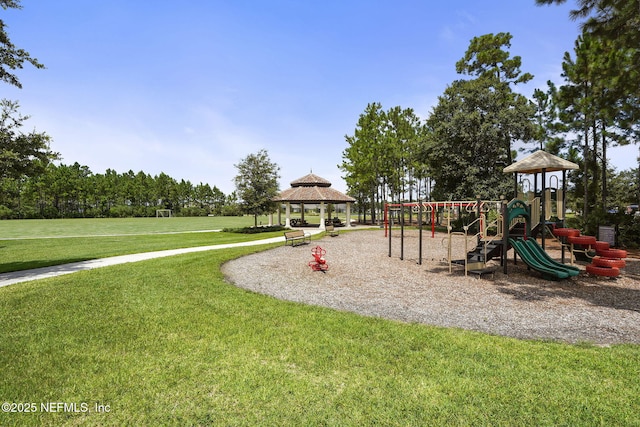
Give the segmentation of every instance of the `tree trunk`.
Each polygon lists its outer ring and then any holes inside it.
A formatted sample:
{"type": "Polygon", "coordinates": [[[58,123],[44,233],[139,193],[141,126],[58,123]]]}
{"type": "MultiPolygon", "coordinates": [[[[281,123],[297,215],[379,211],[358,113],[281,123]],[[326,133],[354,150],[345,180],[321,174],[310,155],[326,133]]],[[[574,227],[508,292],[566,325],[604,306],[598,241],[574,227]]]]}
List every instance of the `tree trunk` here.
{"type": "Polygon", "coordinates": [[[593,119],[592,128],[593,156],[593,166],[592,187],[592,201],[590,204],[591,207],[596,208],[597,206],[597,193],[598,187],[597,182],[600,178],[599,163],[597,159],[598,144],[597,125],[596,121],[593,119]]]}
{"type": "Polygon", "coordinates": [[[637,160],[638,160],[637,177],[636,189],[637,195],[636,193],[637,199],[637,203],[640,207],[640,147],[639,149],[639,154],[637,160]]]}
{"type": "Polygon", "coordinates": [[[605,124],[603,120],[601,124],[602,152],[602,201],[603,211],[607,212],[607,158],[607,147],[605,131],[605,124]]]}
{"type": "Polygon", "coordinates": [[[584,139],[583,166],[583,181],[584,191],[583,210],[582,214],[583,218],[586,218],[588,211],[588,160],[589,156],[588,155],[589,151],[588,140],[588,129],[585,129],[584,139]]]}

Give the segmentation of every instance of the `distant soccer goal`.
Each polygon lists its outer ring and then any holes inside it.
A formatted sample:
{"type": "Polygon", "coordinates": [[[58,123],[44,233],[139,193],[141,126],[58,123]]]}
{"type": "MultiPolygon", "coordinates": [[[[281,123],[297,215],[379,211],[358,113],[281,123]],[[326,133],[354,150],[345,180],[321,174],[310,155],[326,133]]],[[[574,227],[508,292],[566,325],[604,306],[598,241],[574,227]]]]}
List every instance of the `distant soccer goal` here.
{"type": "Polygon", "coordinates": [[[157,209],[156,212],[156,217],[159,218],[168,218],[172,217],[172,210],[170,209],[157,209]]]}

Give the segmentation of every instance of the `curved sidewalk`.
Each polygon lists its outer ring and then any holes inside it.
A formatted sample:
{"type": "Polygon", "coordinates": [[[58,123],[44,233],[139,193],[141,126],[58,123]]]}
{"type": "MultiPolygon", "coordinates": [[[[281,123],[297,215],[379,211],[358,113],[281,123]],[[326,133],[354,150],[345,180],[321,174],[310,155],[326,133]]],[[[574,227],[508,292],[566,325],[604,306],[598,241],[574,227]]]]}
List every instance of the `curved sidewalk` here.
{"type": "MultiPolygon", "coordinates": [[[[206,246],[176,249],[125,255],[85,261],[27,270],[4,273],[0,274],[0,287],[7,286],[23,282],[53,277],[91,269],[127,263],[188,253],[231,248],[238,247],[260,245],[273,243],[284,242],[284,236],[272,238],[243,242],[206,246]]],[[[325,230],[315,229],[310,234],[319,234],[325,230]]]]}

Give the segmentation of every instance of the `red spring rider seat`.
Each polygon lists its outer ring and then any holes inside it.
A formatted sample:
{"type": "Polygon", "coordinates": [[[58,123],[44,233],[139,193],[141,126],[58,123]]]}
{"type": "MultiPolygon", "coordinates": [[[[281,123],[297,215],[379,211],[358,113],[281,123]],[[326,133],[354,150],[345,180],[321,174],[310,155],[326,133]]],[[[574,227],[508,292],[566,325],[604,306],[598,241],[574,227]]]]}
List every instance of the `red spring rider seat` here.
{"type": "Polygon", "coordinates": [[[319,246],[315,246],[311,251],[314,260],[311,261],[307,264],[315,271],[325,271],[328,269],[328,265],[324,257],[327,251],[319,246]]]}

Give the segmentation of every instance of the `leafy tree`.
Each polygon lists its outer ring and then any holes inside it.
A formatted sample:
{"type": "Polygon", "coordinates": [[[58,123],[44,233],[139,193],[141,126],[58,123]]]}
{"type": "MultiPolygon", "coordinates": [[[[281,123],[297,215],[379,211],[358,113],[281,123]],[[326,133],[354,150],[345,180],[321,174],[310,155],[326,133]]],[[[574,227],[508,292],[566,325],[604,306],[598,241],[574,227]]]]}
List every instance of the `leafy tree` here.
{"type": "MultiPolygon", "coordinates": [[[[611,107],[617,109],[620,128],[627,138],[634,143],[640,142],[640,70],[637,65],[640,61],[640,0],[577,0],[578,8],[570,11],[570,18],[574,20],[582,20],[582,26],[585,32],[606,41],[609,46],[608,50],[617,59],[611,60],[611,55],[601,64],[602,74],[608,76],[609,82],[607,90],[609,98],[615,102],[610,102],[611,107]]],[[[567,0],[536,0],[537,5],[560,4],[567,0]]]]}
{"type": "Polygon", "coordinates": [[[610,207],[618,207],[621,211],[626,205],[637,204],[640,199],[640,188],[638,185],[637,179],[638,169],[629,169],[616,174],[612,170],[610,184],[610,207]]]}
{"type": "Polygon", "coordinates": [[[0,100],[0,179],[11,178],[16,179],[25,176],[32,176],[42,172],[50,161],[58,158],[59,154],[50,150],[50,137],[44,133],[38,133],[34,131],[27,133],[22,133],[21,128],[29,117],[18,114],[19,105],[16,101],[0,100]]]}
{"type": "MultiPolygon", "coordinates": [[[[0,80],[1,80],[19,88],[23,87],[12,70],[22,69],[25,62],[30,64],[37,68],[44,68],[44,66],[35,59],[31,57],[29,53],[22,49],[17,48],[11,41],[5,29],[4,21],[0,19],[0,80]]],[[[21,9],[20,0],[0,0],[0,6],[5,10],[10,8],[21,9]]]]}
{"type": "Polygon", "coordinates": [[[596,196],[600,194],[600,206],[602,211],[607,210],[608,184],[607,148],[612,145],[625,145],[634,141],[633,132],[629,127],[627,97],[619,98],[619,92],[615,89],[619,75],[611,75],[612,64],[618,64],[617,68],[623,69],[628,60],[626,54],[617,51],[611,41],[585,31],[576,41],[574,50],[575,58],[567,52],[564,57],[562,75],[565,80],[555,97],[562,110],[560,117],[569,131],[578,137],[572,141],[573,145],[581,145],[583,153],[582,166],[582,182],[578,185],[584,193],[582,212],[586,216],[597,204],[596,196]]]}
{"type": "Polygon", "coordinates": [[[456,63],[457,72],[475,75],[476,79],[455,81],[445,90],[427,121],[427,134],[426,159],[435,182],[433,193],[436,198],[451,199],[462,199],[473,198],[477,195],[494,198],[509,191],[510,179],[501,172],[503,168],[512,163],[514,156],[511,147],[514,140],[530,140],[535,134],[534,118],[535,108],[525,97],[512,91],[511,85],[529,81],[533,76],[520,71],[520,56],[511,57],[502,47],[510,47],[511,34],[499,33],[474,38],[464,57],[456,63]]]}
{"type": "Polygon", "coordinates": [[[506,84],[511,84],[526,83],[534,77],[529,73],[522,73],[520,69],[521,63],[521,56],[510,57],[510,53],[502,48],[510,48],[512,36],[510,33],[502,33],[494,34],[491,33],[476,37],[471,40],[469,47],[464,56],[456,64],[456,71],[461,74],[473,75],[478,77],[495,79],[497,81],[506,84]]]}
{"type": "Polygon", "coordinates": [[[536,109],[535,116],[535,134],[533,142],[537,142],[537,147],[529,152],[534,152],[541,149],[557,156],[564,147],[564,138],[557,136],[566,131],[566,128],[559,118],[560,113],[557,98],[557,87],[553,82],[547,81],[547,92],[535,88],[533,95],[533,102],[536,109]]]}
{"type": "Polygon", "coordinates": [[[238,196],[241,200],[240,206],[243,212],[254,216],[254,225],[257,226],[257,219],[259,215],[271,213],[275,211],[277,204],[272,200],[278,195],[279,189],[278,180],[280,167],[271,161],[266,150],[261,150],[256,154],[250,154],[234,166],[239,170],[234,180],[238,196]]]}
{"type": "Polygon", "coordinates": [[[502,33],[494,34],[490,33],[472,39],[469,47],[462,58],[456,64],[456,71],[461,74],[465,74],[475,76],[479,79],[488,80],[489,91],[494,93],[501,102],[500,110],[504,123],[496,122],[496,126],[503,130],[497,134],[496,142],[502,145],[507,159],[507,164],[511,164],[513,160],[512,149],[512,139],[530,139],[535,132],[532,126],[527,124],[529,118],[515,117],[523,113],[530,115],[529,101],[523,96],[513,91],[510,86],[530,81],[533,77],[530,73],[524,73],[520,70],[521,62],[521,56],[510,57],[510,53],[503,48],[510,48],[512,36],[510,33],[502,33]]]}
{"type": "MultiPolygon", "coordinates": [[[[364,206],[369,206],[372,222],[377,220],[376,212],[380,208],[382,200],[407,200],[412,200],[417,181],[425,178],[425,168],[420,156],[420,149],[424,131],[422,122],[411,108],[402,109],[399,105],[384,112],[380,103],[369,103],[359,118],[354,134],[345,136],[348,146],[343,152],[343,163],[338,167],[346,173],[345,178],[349,194],[356,198],[360,215],[364,206]]],[[[366,222],[366,208],[364,214],[366,222]]]]}
{"type": "MultiPolygon", "coordinates": [[[[575,20],[583,19],[583,27],[586,31],[615,42],[619,50],[625,50],[630,49],[631,63],[636,64],[640,63],[640,25],[640,0],[577,0],[578,8],[570,11],[570,19],[575,20]]],[[[540,5],[559,4],[565,3],[567,0],[536,0],[536,4],[540,5]]],[[[637,72],[627,76],[636,83],[635,88],[640,86],[640,76],[637,72]]]]}
{"type": "Polygon", "coordinates": [[[179,207],[178,198],[178,184],[175,179],[162,172],[154,178],[155,186],[155,195],[158,202],[158,207],[162,209],[175,209],[179,207]]]}
{"type": "Polygon", "coordinates": [[[405,199],[408,191],[409,200],[412,201],[415,178],[420,174],[415,170],[419,168],[417,161],[419,145],[421,141],[422,129],[422,124],[413,109],[396,106],[386,112],[386,124],[384,132],[385,142],[388,153],[388,161],[387,170],[389,191],[391,198],[396,200],[405,199]]]}
{"type": "MultiPolygon", "coordinates": [[[[50,161],[58,157],[57,153],[53,153],[49,148],[50,137],[43,133],[30,132],[26,134],[21,132],[20,128],[28,118],[18,114],[18,102],[2,99],[0,103],[1,116],[0,121],[0,185],[0,200],[5,201],[7,188],[22,188],[22,180],[26,177],[42,172],[50,161]]],[[[18,48],[12,43],[6,30],[4,21],[0,19],[0,80],[20,88],[21,84],[14,71],[22,68],[26,61],[39,69],[44,67],[26,51],[18,48]]],[[[5,10],[12,8],[21,9],[20,0],[0,0],[0,7],[5,10]]]]}
{"type": "Polygon", "coordinates": [[[492,91],[488,80],[484,79],[458,80],[453,82],[438,99],[438,103],[427,120],[427,144],[426,153],[430,171],[435,181],[433,196],[438,200],[457,200],[474,199],[476,195],[494,198],[509,191],[511,181],[502,173],[502,169],[508,165],[508,159],[502,145],[496,143],[499,138],[500,109],[499,100],[492,91]]]}
{"type": "Polygon", "coordinates": [[[348,187],[348,193],[355,198],[359,207],[371,204],[372,220],[375,220],[375,207],[376,199],[379,199],[379,192],[381,161],[380,148],[382,144],[382,138],[384,115],[381,104],[375,102],[368,104],[364,112],[359,117],[354,134],[345,136],[348,147],[342,152],[343,162],[339,167],[347,174],[344,178],[348,187]]]}

